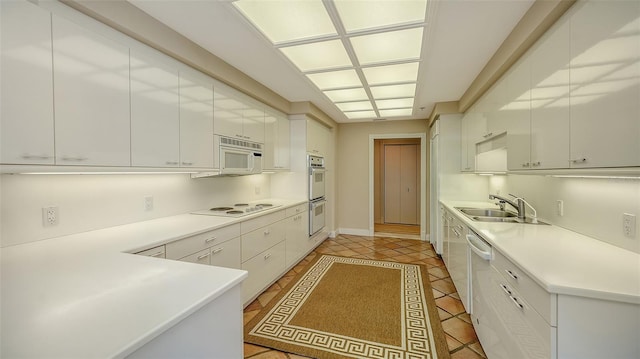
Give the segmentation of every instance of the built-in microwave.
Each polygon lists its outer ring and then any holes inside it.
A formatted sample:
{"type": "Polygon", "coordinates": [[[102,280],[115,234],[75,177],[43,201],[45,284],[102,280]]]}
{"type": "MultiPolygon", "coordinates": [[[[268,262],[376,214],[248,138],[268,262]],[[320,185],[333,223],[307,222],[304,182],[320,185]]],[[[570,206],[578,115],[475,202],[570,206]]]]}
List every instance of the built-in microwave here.
{"type": "Polygon", "coordinates": [[[214,145],[218,150],[218,155],[214,160],[214,168],[217,164],[221,175],[239,175],[258,174],[262,172],[262,150],[263,144],[215,135],[214,136],[214,145]]]}

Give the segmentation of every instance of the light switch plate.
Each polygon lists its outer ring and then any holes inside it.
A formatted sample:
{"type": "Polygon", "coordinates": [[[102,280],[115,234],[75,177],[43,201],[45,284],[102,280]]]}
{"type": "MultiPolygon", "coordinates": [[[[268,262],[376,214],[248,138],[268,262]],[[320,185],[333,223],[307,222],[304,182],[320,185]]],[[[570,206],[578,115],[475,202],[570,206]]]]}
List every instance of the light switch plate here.
{"type": "Polygon", "coordinates": [[[556,209],[557,215],[561,217],[564,215],[564,211],[563,200],[557,200],[556,203],[556,209]]]}

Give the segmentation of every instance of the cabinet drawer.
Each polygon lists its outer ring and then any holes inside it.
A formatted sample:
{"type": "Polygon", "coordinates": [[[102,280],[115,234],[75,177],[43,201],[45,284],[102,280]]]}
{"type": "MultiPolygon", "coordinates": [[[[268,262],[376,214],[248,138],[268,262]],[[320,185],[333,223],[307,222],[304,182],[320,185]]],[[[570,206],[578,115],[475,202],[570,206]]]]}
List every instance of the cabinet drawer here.
{"type": "Polygon", "coordinates": [[[243,262],[248,260],[285,239],[285,221],[280,221],[264,227],[263,227],[251,232],[242,235],[242,260],[243,262]]]}
{"type": "Polygon", "coordinates": [[[162,245],[150,249],[135,253],[135,254],[153,257],[164,258],[165,258],[165,247],[166,246],[162,245]]]}
{"type": "Polygon", "coordinates": [[[551,294],[539,285],[530,277],[498,251],[494,251],[494,259],[492,264],[505,279],[512,288],[518,291],[535,310],[549,323],[554,326],[557,326],[556,309],[557,304],[556,302],[557,298],[555,294],[551,294]]]}
{"type": "Polygon", "coordinates": [[[211,257],[210,264],[214,266],[218,266],[222,267],[240,269],[241,267],[241,240],[239,236],[233,239],[225,242],[221,244],[210,248],[211,253],[211,257]]]}
{"type": "Polygon", "coordinates": [[[211,252],[210,249],[207,249],[194,253],[188,256],[179,259],[180,261],[200,264],[209,265],[210,263],[211,252]]]}
{"type": "Polygon", "coordinates": [[[243,234],[251,232],[259,228],[264,227],[281,220],[285,218],[285,209],[277,212],[265,215],[252,219],[245,221],[241,223],[241,233],[243,234]]]}
{"type": "Polygon", "coordinates": [[[306,211],[308,207],[308,203],[303,203],[305,204],[302,204],[289,208],[286,209],[286,217],[290,217],[295,215],[300,214],[306,211]]]}
{"type": "Polygon", "coordinates": [[[242,264],[242,269],[248,271],[248,278],[242,283],[243,291],[243,301],[244,303],[253,298],[281,275],[285,269],[285,242],[283,241],[278,244],[268,249],[242,264]]]}
{"type": "Polygon", "coordinates": [[[173,242],[166,244],[166,254],[168,259],[178,259],[229,240],[240,236],[240,225],[237,224],[196,235],[173,242]]]}

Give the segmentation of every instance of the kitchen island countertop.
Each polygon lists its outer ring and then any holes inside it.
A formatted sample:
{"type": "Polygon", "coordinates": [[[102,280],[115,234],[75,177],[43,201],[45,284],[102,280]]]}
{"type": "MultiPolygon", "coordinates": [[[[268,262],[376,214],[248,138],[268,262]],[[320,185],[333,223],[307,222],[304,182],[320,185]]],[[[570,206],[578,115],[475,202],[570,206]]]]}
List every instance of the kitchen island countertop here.
{"type": "Polygon", "coordinates": [[[605,242],[553,225],[541,225],[510,223],[496,223],[472,221],[454,207],[492,208],[497,206],[492,203],[442,200],[442,204],[466,225],[488,242],[497,250],[517,265],[550,293],[569,295],[640,304],[640,254],[614,246],[605,242]]]}
{"type": "Polygon", "coordinates": [[[246,271],[176,261],[131,254],[186,237],[247,220],[306,202],[301,200],[271,200],[280,207],[238,218],[186,214],[156,219],[2,248],[1,255],[1,271],[2,357],[35,357],[96,358],[125,357],[243,281],[247,275],[246,271]]]}

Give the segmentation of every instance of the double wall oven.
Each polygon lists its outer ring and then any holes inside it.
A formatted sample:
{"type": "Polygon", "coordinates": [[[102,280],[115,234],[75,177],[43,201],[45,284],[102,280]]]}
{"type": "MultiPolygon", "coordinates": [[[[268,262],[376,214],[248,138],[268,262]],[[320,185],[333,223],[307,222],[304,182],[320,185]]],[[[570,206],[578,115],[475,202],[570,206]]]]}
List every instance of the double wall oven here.
{"type": "Polygon", "coordinates": [[[309,217],[309,235],[311,236],[315,234],[325,227],[325,211],[326,207],[325,190],[326,171],[323,157],[312,155],[308,155],[309,187],[309,217]]]}

